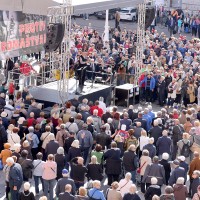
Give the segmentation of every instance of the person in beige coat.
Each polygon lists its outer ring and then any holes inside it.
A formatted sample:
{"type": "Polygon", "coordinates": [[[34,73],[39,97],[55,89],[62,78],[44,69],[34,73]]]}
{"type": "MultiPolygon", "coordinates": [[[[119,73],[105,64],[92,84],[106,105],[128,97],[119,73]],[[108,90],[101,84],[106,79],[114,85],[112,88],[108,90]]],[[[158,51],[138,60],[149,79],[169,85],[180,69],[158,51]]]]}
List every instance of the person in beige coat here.
{"type": "MultiPolygon", "coordinates": [[[[147,166],[152,163],[152,161],[150,157],[149,156],[149,151],[145,149],[145,150],[142,151],[142,155],[140,159],[140,165],[141,173],[140,171],[141,179],[141,181],[143,177],[147,166]]],[[[141,183],[141,192],[145,193],[145,183],[141,183]]]]}
{"type": "Polygon", "coordinates": [[[117,189],[119,186],[118,181],[117,183],[116,181],[112,183],[111,186],[111,190],[109,187],[106,193],[107,200],[122,200],[122,196],[119,190],[118,192],[117,189]]]}
{"type": "Polygon", "coordinates": [[[65,124],[61,124],[60,126],[60,130],[57,132],[56,137],[56,141],[58,141],[60,147],[63,147],[65,140],[69,135],[69,134],[65,129],[65,124]]]}
{"type": "Polygon", "coordinates": [[[45,129],[46,132],[42,133],[41,137],[40,138],[41,141],[43,141],[42,146],[43,150],[45,150],[47,144],[49,143],[50,139],[49,135],[51,134],[50,130],[51,132],[51,127],[50,126],[46,126],[45,129]]]}

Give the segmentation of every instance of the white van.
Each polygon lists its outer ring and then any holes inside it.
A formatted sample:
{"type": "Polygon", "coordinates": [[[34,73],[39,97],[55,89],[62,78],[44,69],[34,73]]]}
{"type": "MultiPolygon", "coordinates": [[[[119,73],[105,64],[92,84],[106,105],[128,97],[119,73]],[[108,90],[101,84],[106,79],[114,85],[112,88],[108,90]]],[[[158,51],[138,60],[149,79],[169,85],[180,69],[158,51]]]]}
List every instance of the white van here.
{"type": "Polygon", "coordinates": [[[120,20],[121,20],[136,21],[137,9],[134,7],[125,7],[127,8],[122,8],[119,13],[120,13],[120,20]]]}

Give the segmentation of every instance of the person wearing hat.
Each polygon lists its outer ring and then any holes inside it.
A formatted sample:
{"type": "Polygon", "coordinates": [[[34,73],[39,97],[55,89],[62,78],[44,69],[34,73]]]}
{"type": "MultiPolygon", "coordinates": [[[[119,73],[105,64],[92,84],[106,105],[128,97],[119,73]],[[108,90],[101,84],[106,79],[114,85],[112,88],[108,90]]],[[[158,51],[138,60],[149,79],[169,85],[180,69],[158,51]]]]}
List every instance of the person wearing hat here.
{"type": "Polygon", "coordinates": [[[178,156],[177,159],[179,160],[180,164],[179,166],[184,168],[185,170],[185,183],[187,179],[187,175],[189,168],[188,162],[187,164],[185,160],[187,159],[183,156],[178,156]]]}
{"type": "Polygon", "coordinates": [[[62,175],[63,177],[58,180],[55,190],[56,195],[58,198],[60,193],[64,193],[65,191],[65,186],[68,184],[72,186],[72,189],[70,193],[73,195],[75,195],[76,189],[76,187],[73,179],[69,178],[69,171],[67,169],[63,169],[62,171],[62,175]]]}
{"type": "Polygon", "coordinates": [[[185,169],[179,166],[180,164],[181,163],[177,160],[174,160],[173,163],[175,169],[173,171],[169,179],[169,185],[173,186],[174,183],[175,185],[177,180],[180,176],[181,177],[185,178],[185,169]]]}
{"type": "Polygon", "coordinates": [[[87,130],[88,126],[88,125],[84,123],[82,127],[84,128],[78,132],[77,135],[77,139],[78,139],[80,144],[81,150],[83,153],[84,163],[86,163],[88,156],[89,151],[93,144],[93,137],[90,131],[87,130]]]}
{"type": "Polygon", "coordinates": [[[2,162],[5,167],[6,164],[6,160],[7,158],[12,156],[12,151],[10,149],[11,146],[10,143],[5,143],[4,146],[4,150],[1,151],[0,155],[0,159],[2,159],[2,162]]]}
{"type": "Polygon", "coordinates": [[[9,124],[9,120],[7,118],[8,114],[4,111],[1,113],[1,117],[2,119],[3,125],[5,128],[6,130],[8,128],[9,124]]]}

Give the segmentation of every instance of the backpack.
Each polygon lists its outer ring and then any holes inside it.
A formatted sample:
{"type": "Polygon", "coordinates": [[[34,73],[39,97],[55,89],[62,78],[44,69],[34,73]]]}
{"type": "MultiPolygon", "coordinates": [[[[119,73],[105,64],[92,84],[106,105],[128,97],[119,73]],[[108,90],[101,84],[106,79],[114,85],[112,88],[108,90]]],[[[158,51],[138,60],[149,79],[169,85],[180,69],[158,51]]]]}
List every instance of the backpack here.
{"type": "Polygon", "coordinates": [[[138,142],[137,138],[133,137],[128,137],[130,138],[127,138],[125,145],[125,147],[126,151],[129,147],[129,146],[133,144],[137,147],[138,146],[138,142]]]}
{"type": "Polygon", "coordinates": [[[189,142],[185,143],[182,141],[183,142],[183,146],[181,150],[181,155],[187,158],[188,157],[190,156],[190,147],[189,142]]]}

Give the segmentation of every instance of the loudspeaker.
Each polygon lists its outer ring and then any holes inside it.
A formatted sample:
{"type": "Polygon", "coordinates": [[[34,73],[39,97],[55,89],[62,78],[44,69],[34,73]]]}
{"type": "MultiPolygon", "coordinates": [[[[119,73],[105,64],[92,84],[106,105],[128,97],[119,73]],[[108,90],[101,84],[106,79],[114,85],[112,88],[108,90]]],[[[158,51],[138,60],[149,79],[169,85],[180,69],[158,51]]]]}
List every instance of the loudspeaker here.
{"type": "Polygon", "coordinates": [[[145,30],[150,26],[153,21],[155,17],[155,13],[156,11],[154,7],[152,8],[148,8],[147,6],[146,10],[145,23],[145,30]]]}
{"type": "Polygon", "coordinates": [[[46,39],[46,45],[45,43],[44,48],[46,52],[51,52],[56,50],[60,45],[63,39],[65,31],[65,27],[64,24],[60,23],[53,23],[49,24],[47,28],[46,39]]]}

